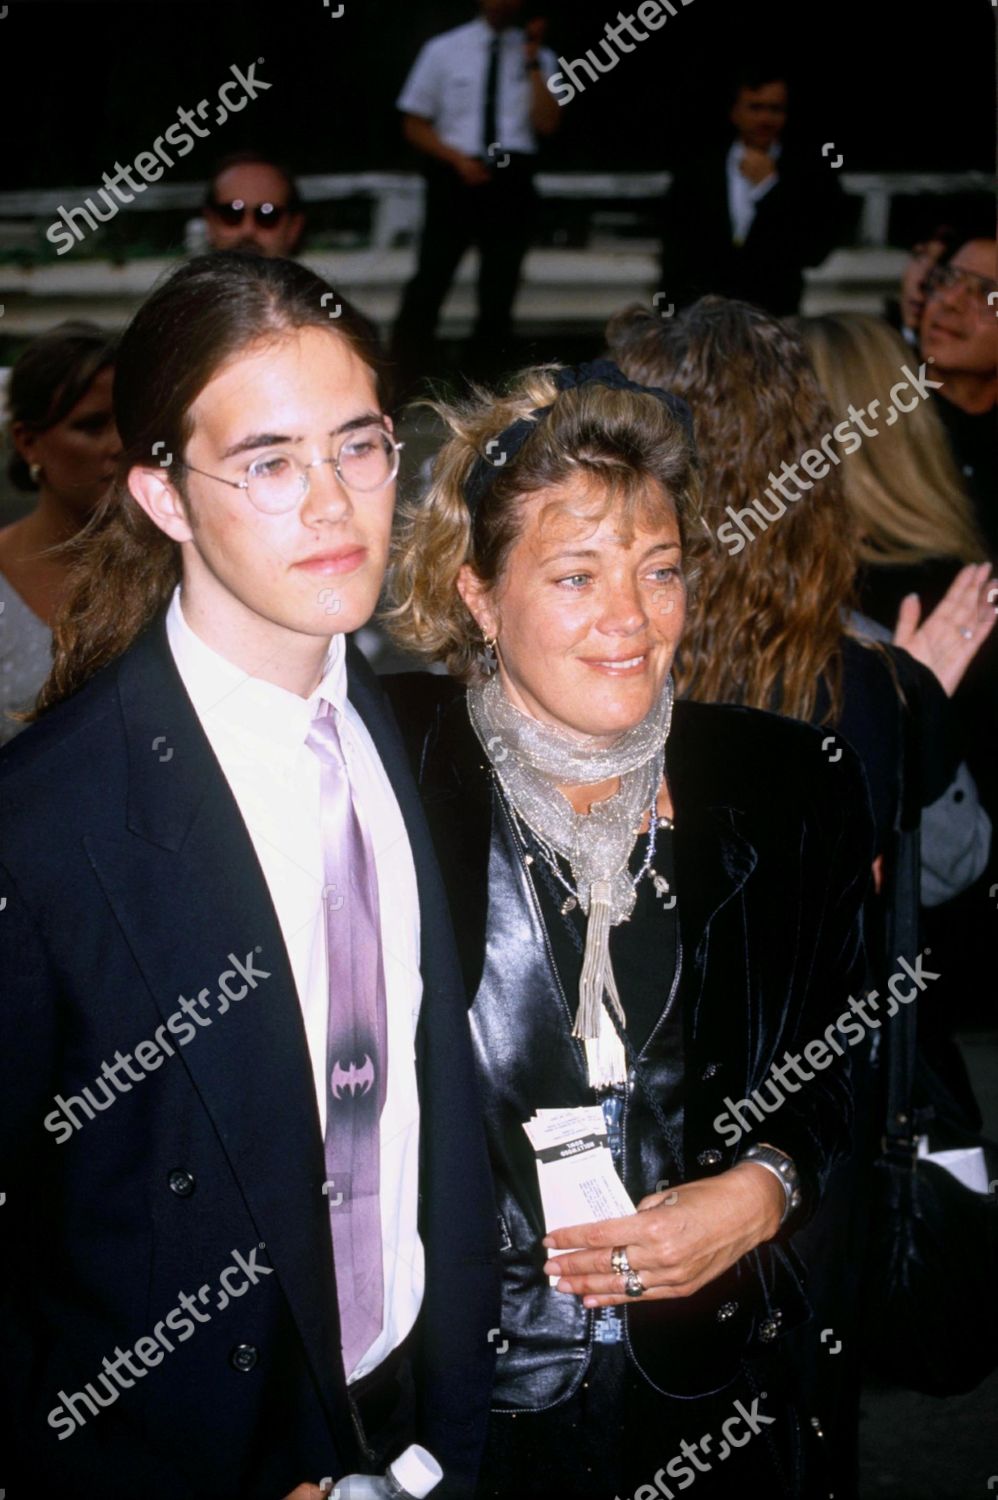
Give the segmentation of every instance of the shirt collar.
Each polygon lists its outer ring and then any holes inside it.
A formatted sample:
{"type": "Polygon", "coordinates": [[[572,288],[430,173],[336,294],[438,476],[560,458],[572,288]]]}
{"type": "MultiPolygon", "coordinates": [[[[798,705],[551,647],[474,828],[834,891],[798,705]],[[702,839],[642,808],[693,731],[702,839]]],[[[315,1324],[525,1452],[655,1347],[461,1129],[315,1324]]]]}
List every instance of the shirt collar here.
{"type": "Polygon", "coordinates": [[[294,753],[304,743],[321,699],[326,699],[342,714],[347,697],[346,647],[343,633],[332,636],[321,682],[307,700],[280,686],[250,675],[206,644],[189,625],[182,610],[179,585],[173,593],[166,618],[168,641],[181,678],[206,732],[233,730],[262,741],[279,751],[294,753]]]}
{"type": "Polygon", "coordinates": [[[493,38],[498,38],[501,46],[507,45],[510,38],[518,38],[522,36],[522,28],[511,26],[505,27],[498,33],[480,16],[469,24],[471,28],[477,30],[478,34],[489,44],[493,38]]]}
{"type": "MultiPolygon", "coordinates": [[[[737,136],[732,142],[728,155],[728,165],[733,168],[738,166],[744,155],[746,149],[744,142],[737,136]]],[[[782,142],[776,141],[768,150],[768,154],[774,161],[779,159],[782,151],[782,142]]]]}

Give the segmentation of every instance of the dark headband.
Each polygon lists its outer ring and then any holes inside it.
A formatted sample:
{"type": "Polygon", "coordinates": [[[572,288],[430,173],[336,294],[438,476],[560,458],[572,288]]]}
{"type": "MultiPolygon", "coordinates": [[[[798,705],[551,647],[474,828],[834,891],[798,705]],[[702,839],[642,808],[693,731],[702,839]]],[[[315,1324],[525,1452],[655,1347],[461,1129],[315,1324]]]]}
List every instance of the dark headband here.
{"type": "MultiPolygon", "coordinates": [[[[487,443],[485,454],[478,457],[464,482],[463,497],[472,517],[495,479],[496,471],[517,455],[527,440],[553,408],[553,404],[533,410],[532,416],[518,419],[487,443]]],[[[560,392],[591,383],[597,383],[611,388],[652,395],[666,407],[682,428],[692,449],[694,442],[692,411],[684,399],[660,389],[641,385],[626,378],[615,363],[605,358],[576,366],[561,368],[555,376],[556,389],[560,392]]]]}

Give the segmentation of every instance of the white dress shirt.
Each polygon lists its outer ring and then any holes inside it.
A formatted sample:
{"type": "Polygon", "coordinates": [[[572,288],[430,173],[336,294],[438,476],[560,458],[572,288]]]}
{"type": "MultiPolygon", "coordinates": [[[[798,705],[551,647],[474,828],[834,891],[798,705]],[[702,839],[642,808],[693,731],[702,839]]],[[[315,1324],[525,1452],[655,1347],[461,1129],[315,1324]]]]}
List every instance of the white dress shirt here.
{"type": "Polygon", "coordinates": [[[186,622],[177,589],[167,612],[167,636],[181,679],[231,789],[257,855],[285,943],[303,1016],[321,1125],[325,1129],[328,996],[320,810],[320,761],[305,743],[321,697],[333,703],[353,791],[362,806],[373,844],[377,876],[387,1012],[388,1068],[386,1099],[380,1122],[380,1188],[384,1275],[384,1327],[348,1378],[356,1379],[374,1369],[409,1334],[420,1308],[424,1282],[424,1254],[417,1227],[419,1117],[414,1042],[422,994],[418,893],[411,849],[395,795],[367,729],[348,699],[344,635],[333,636],[322,682],[309,699],[245,673],[206,645],[186,622]]]}
{"type": "MultiPolygon", "coordinates": [[[[729,217],[731,222],[733,243],[740,245],[744,244],[755,217],[757,205],[779,180],[776,171],[758,184],[751,183],[740,170],[740,164],[745,154],[745,144],[737,138],[732,144],[727,157],[727,182],[729,217]]],[[[777,143],[768,150],[775,164],[782,147],[777,143]]]]}
{"type": "MultiPolygon", "coordinates": [[[[514,153],[536,154],[538,142],[530,119],[531,83],[524,56],[526,37],[522,28],[510,27],[497,33],[481,18],[436,36],[423,46],[396,102],[399,111],[427,119],[446,145],[469,156],[487,157],[490,142],[484,140],[486,82],[492,41],[498,34],[499,44],[496,108],[497,129],[502,150],[514,153]]],[[[558,64],[551,49],[540,48],[537,59],[545,77],[551,77],[558,64]]]]}

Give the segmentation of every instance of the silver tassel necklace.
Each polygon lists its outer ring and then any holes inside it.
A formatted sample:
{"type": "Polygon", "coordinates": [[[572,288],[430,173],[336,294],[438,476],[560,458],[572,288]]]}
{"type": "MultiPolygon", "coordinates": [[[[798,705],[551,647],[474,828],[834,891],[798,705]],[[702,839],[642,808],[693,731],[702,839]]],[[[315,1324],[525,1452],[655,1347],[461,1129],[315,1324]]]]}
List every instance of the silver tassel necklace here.
{"type": "MultiPolygon", "coordinates": [[[[574,889],[557,871],[558,878],[588,917],[577,1013],[572,1034],[585,1042],[591,1084],[598,1088],[626,1081],[626,1060],[618,1032],[602,1009],[604,996],[622,1028],[625,1020],[609,955],[609,928],[629,919],[635,905],[637,881],[628,872],[631,850],[645,809],[650,808],[648,870],[651,874],[664,748],[671,724],[673,693],[671,675],[647,717],[607,747],[542,723],[510,704],[497,674],[468,690],[469,717],[514,813],[533,831],[541,848],[561,855],[571,867],[574,889]],[[617,777],[618,791],[579,815],[558,787],[597,784],[617,777]]],[[[656,890],[668,883],[655,872],[656,890]]]]}

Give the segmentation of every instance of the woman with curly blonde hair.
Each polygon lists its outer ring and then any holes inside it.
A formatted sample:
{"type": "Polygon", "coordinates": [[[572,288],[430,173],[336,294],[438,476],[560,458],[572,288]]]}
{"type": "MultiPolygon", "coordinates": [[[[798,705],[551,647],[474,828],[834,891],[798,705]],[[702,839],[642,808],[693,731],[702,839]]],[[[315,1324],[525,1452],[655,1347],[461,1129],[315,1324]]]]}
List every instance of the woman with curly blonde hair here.
{"type": "Polygon", "coordinates": [[[799,1411],[782,1341],[808,1314],[792,1238],[816,1210],[834,1160],[847,1148],[852,1100],[840,1042],[807,1086],[781,1086],[774,1067],[814,1036],[833,1036],[860,964],[859,914],[873,850],[866,795],[851,751],[830,767],[816,729],[750,710],[674,701],[671,672],[708,539],[701,520],[702,480],[687,403],[602,361],[575,369],[549,366],[523,372],[507,393],[438,408],[449,428],[427,496],[404,513],[393,570],[393,630],[400,642],[460,680],[415,673],[387,680],[424,797],[461,948],[496,1193],[503,1276],[502,1336],[479,1497],[672,1495],[696,1480],[698,1495],[718,1497],[752,1488],[771,1497],[823,1495],[816,1434],[799,1411]],[[588,1151],[572,1207],[557,1207],[541,1184],[558,1164],[588,1151]]]}

